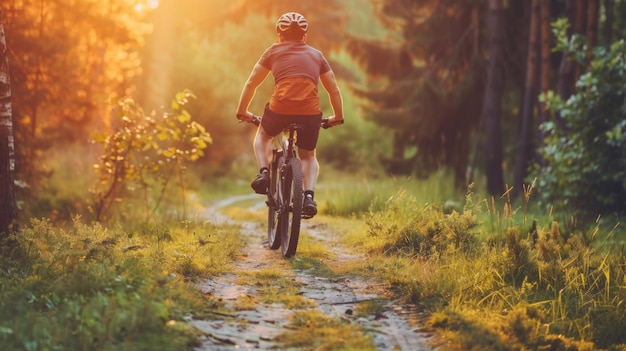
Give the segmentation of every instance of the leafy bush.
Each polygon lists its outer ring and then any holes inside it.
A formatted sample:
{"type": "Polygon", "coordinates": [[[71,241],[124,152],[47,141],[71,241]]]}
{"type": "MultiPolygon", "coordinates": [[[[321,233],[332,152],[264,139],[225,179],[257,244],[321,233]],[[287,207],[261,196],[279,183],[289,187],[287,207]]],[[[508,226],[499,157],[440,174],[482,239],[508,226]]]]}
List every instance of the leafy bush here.
{"type": "Polygon", "coordinates": [[[103,145],[104,149],[100,161],[95,167],[99,177],[96,185],[92,191],[94,199],[92,208],[98,221],[110,219],[112,206],[135,190],[144,192],[134,197],[144,199],[146,221],[158,208],[170,183],[178,182],[184,199],[185,188],[183,178],[185,171],[185,163],[197,161],[203,154],[203,150],[213,141],[203,126],[194,121],[184,107],[194,95],[189,91],[177,93],[171,104],[172,111],[159,114],[145,115],[143,109],[130,99],[119,101],[117,105],[118,124],[112,133],[94,134],[94,141],[103,145]]]}
{"type": "Polygon", "coordinates": [[[626,89],[626,42],[622,40],[615,43],[607,50],[601,47],[594,48],[592,61],[586,64],[588,49],[583,38],[576,34],[570,40],[566,37],[567,21],[557,21],[554,26],[557,39],[557,49],[586,66],[589,70],[581,76],[576,85],[576,93],[564,102],[554,91],[549,91],[541,95],[540,99],[546,103],[548,109],[560,116],[564,126],[560,126],[554,121],[545,122],[541,127],[547,136],[544,146],[540,151],[546,163],[545,167],[537,166],[531,175],[531,179],[536,177],[539,193],[543,204],[553,206],[560,211],[569,210],[583,219],[595,218],[598,214],[617,213],[624,213],[626,201],[626,117],[625,105],[626,89]]]}

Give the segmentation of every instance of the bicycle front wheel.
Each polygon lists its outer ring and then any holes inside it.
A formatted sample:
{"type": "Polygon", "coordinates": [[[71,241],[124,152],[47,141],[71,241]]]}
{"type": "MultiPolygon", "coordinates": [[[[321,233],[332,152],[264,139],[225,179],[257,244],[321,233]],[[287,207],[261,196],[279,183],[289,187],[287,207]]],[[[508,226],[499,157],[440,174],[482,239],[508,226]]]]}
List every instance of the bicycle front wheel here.
{"type": "Polygon", "coordinates": [[[302,170],[300,160],[296,158],[292,158],[285,166],[283,176],[280,182],[280,195],[282,198],[282,208],[280,216],[281,236],[281,241],[282,253],[285,258],[293,257],[295,254],[299,238],[302,211],[303,197],[302,170]]]}

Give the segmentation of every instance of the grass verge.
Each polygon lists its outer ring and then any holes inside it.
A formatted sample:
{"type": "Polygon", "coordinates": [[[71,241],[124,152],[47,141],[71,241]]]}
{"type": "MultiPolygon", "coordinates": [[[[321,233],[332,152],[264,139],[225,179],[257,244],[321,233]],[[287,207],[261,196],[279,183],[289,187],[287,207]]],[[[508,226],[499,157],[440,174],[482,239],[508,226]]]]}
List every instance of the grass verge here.
{"type": "Polygon", "coordinates": [[[130,232],[121,228],[109,229],[96,225],[84,225],[77,217],[69,230],[54,229],[48,221],[33,220],[30,225],[2,243],[0,282],[0,343],[4,349],[19,350],[178,350],[189,349],[196,344],[197,334],[183,322],[188,318],[197,317],[208,318],[218,305],[191,286],[193,281],[222,271],[224,263],[231,259],[239,246],[235,229],[227,226],[216,227],[209,223],[181,223],[173,227],[147,226],[130,232]]]}
{"type": "Polygon", "coordinates": [[[548,349],[588,350],[597,349],[626,350],[626,338],[622,332],[626,327],[626,279],[624,241],[611,228],[605,233],[599,225],[586,231],[573,231],[553,220],[541,219],[527,226],[527,211],[514,211],[510,201],[494,201],[475,204],[469,193],[464,209],[449,211],[442,206],[420,201],[403,189],[390,198],[380,210],[372,210],[363,216],[364,221],[354,220],[344,226],[344,245],[358,248],[369,257],[355,272],[384,281],[401,297],[424,305],[430,314],[427,327],[435,328],[446,340],[446,349],[470,350],[503,350],[548,349]],[[611,243],[619,245],[606,245],[607,238],[612,238],[611,243]],[[495,210],[498,203],[502,204],[502,210],[495,210]]]}

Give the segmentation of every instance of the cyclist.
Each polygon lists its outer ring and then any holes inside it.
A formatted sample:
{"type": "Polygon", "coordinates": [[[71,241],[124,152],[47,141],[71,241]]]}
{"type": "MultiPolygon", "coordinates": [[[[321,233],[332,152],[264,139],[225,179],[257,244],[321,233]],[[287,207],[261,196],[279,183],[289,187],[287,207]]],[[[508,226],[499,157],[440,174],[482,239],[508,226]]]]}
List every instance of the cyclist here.
{"type": "Polygon", "coordinates": [[[258,87],[271,72],[274,79],[274,89],[270,101],[266,104],[262,119],[254,140],[254,148],[257,161],[260,168],[259,173],[250,185],[256,193],[265,194],[269,186],[269,165],[272,154],[272,139],[281,132],[288,124],[297,123],[305,125],[304,129],[299,131],[296,143],[302,164],[304,193],[303,215],[309,218],[317,214],[317,206],[314,200],[314,190],[319,170],[319,165],[316,155],[316,148],[322,115],[320,107],[318,91],[319,80],[329,96],[333,114],[329,119],[330,126],[343,123],[343,107],[342,96],[333,72],[327,60],[320,51],[306,44],[308,29],[308,23],[304,16],[295,12],[282,14],[276,23],[278,41],[265,50],[253,68],[242,91],[237,110],[237,119],[250,122],[254,115],[247,109],[258,87]]]}

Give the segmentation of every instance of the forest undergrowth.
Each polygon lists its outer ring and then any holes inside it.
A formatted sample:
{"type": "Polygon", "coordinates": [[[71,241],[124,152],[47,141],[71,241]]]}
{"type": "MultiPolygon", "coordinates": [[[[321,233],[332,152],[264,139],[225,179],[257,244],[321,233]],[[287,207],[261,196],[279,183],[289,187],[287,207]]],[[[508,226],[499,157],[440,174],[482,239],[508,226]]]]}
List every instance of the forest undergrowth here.
{"type": "MultiPolygon", "coordinates": [[[[359,265],[349,267],[349,273],[386,283],[399,298],[421,305],[428,314],[425,327],[436,331],[442,348],[462,350],[626,350],[626,256],[624,252],[626,234],[617,219],[600,219],[586,226],[560,214],[542,214],[532,206],[532,189],[528,188],[523,199],[516,203],[507,197],[485,200],[470,191],[460,197],[442,184],[440,174],[427,181],[361,178],[327,173],[321,177],[317,196],[321,218],[336,230],[341,243],[365,254],[366,259],[359,265]]],[[[112,225],[87,224],[75,216],[71,224],[58,229],[47,219],[35,219],[2,243],[0,282],[0,345],[17,350],[94,349],[173,350],[192,349],[198,342],[196,331],[184,322],[190,318],[213,318],[221,303],[202,295],[193,282],[223,273],[229,262],[235,261],[240,248],[237,226],[212,223],[201,218],[157,224],[142,222],[112,225]]]]}
{"type": "Polygon", "coordinates": [[[25,228],[2,242],[0,281],[0,344],[4,350],[179,350],[188,349],[197,343],[198,334],[184,322],[192,317],[201,319],[214,312],[219,304],[189,286],[192,281],[222,272],[226,263],[231,261],[238,251],[237,227],[224,225],[216,226],[209,222],[189,221],[164,225],[143,225],[137,228],[117,226],[86,225],[77,216],[67,229],[55,228],[48,220],[34,220],[25,228]]]}
{"type": "MultiPolygon", "coordinates": [[[[363,221],[345,225],[344,242],[367,253],[368,259],[360,269],[363,275],[374,275],[391,286],[401,298],[423,305],[430,315],[427,324],[441,335],[447,349],[470,350],[626,350],[626,276],[625,233],[617,219],[601,220],[585,225],[571,218],[561,222],[558,215],[549,213],[544,216],[532,207],[532,186],[525,189],[524,199],[514,202],[505,194],[501,199],[479,200],[470,188],[463,201],[447,201],[428,191],[420,192],[402,183],[382,201],[352,216],[363,221]]],[[[333,192],[332,198],[355,199],[350,194],[333,192]]],[[[385,192],[372,191],[382,198],[385,192]]],[[[335,202],[329,208],[342,207],[335,202]]]]}

